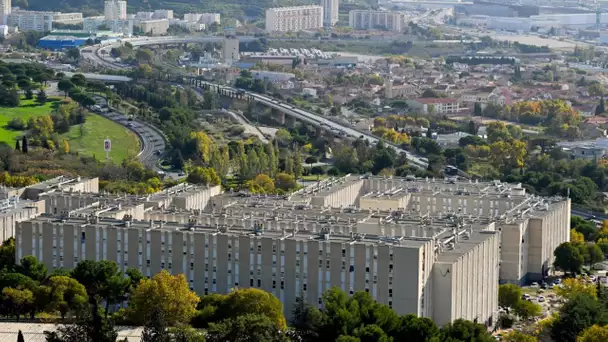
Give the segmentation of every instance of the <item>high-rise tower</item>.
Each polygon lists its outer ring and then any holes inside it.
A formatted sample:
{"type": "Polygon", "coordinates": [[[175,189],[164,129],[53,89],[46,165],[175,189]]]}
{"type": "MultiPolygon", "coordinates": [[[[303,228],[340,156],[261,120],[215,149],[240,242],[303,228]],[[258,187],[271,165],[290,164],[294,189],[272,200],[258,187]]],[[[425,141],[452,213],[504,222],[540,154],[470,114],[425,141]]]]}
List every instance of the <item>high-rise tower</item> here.
{"type": "Polygon", "coordinates": [[[339,18],[339,0],[321,0],[321,5],[323,8],[324,17],[323,20],[324,26],[329,27],[334,26],[338,22],[339,18]]]}

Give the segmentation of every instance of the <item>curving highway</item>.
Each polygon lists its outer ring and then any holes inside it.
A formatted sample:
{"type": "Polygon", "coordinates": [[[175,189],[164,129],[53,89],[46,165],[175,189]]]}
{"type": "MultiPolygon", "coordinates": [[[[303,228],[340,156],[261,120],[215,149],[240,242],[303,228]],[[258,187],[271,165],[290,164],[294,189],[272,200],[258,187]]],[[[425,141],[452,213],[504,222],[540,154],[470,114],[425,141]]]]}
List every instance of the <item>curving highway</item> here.
{"type": "MultiPolygon", "coordinates": [[[[423,157],[413,154],[387,141],[379,138],[365,131],[359,130],[328,119],[315,113],[299,109],[289,104],[267,96],[226,86],[223,86],[208,82],[203,82],[203,84],[211,88],[218,89],[235,94],[244,94],[253,100],[280,111],[288,115],[307,123],[335,132],[344,137],[352,139],[357,139],[361,138],[367,141],[371,144],[375,144],[379,141],[382,140],[388,145],[392,147],[400,154],[405,154],[410,164],[425,169],[429,166],[423,157]]],[[[81,51],[81,56],[93,64],[106,67],[112,69],[122,69],[126,67],[106,60],[100,54],[100,50],[108,50],[119,45],[119,43],[102,46],[97,46],[87,47],[81,51]]],[[[161,41],[171,41],[177,37],[162,37],[160,38],[135,38],[130,40],[131,44],[136,45],[157,44],[161,41]]],[[[222,37],[200,37],[197,39],[210,38],[217,39],[222,37]]]]}
{"type": "MultiPolygon", "coordinates": [[[[156,171],[162,171],[158,166],[159,159],[165,151],[166,141],[163,135],[158,130],[146,123],[137,120],[129,121],[127,116],[108,107],[109,111],[99,113],[107,118],[124,126],[133,132],[139,137],[141,144],[141,148],[138,157],[145,166],[156,171]]],[[[95,100],[98,105],[103,106],[107,106],[107,101],[104,97],[98,96],[94,96],[95,100]]]]}

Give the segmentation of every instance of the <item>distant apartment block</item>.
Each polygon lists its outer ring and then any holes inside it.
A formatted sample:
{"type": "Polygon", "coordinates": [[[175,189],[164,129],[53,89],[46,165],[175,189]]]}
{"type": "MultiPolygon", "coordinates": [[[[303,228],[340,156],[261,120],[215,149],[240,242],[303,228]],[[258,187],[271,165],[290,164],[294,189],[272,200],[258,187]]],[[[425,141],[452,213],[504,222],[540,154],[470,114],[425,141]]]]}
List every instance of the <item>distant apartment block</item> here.
{"type": "Polygon", "coordinates": [[[48,32],[52,31],[53,18],[55,14],[54,12],[32,11],[26,11],[18,10],[9,14],[7,18],[7,26],[16,27],[21,31],[33,31],[48,32]]]}
{"type": "Polygon", "coordinates": [[[163,9],[159,10],[155,10],[154,13],[153,18],[156,19],[173,19],[173,14],[174,16],[173,10],[170,10],[163,9]]]}
{"type": "Polygon", "coordinates": [[[445,114],[458,113],[460,110],[460,100],[455,98],[418,98],[416,99],[408,100],[407,102],[410,107],[421,111],[425,113],[445,114]]]}
{"type": "Polygon", "coordinates": [[[159,35],[166,34],[169,27],[169,20],[165,19],[154,19],[148,20],[140,21],[137,26],[142,30],[144,34],[159,35]]]}
{"type": "Polygon", "coordinates": [[[310,29],[315,29],[323,27],[323,8],[320,6],[307,5],[309,6],[282,7],[276,8],[271,8],[266,10],[266,32],[283,32],[298,31],[310,29]]]}
{"type": "Polygon", "coordinates": [[[383,29],[396,32],[402,32],[404,23],[404,13],[384,11],[360,10],[351,10],[349,13],[349,26],[356,30],[383,29]]]}
{"type": "Polygon", "coordinates": [[[205,24],[206,25],[210,25],[214,23],[220,24],[221,22],[220,18],[221,18],[219,13],[202,13],[202,15],[199,21],[200,22],[205,24]]]}
{"type": "Polygon", "coordinates": [[[74,12],[75,13],[63,13],[57,12],[53,14],[53,19],[52,19],[54,23],[69,24],[81,24],[83,21],[83,14],[74,12]]]}
{"type": "Polygon", "coordinates": [[[323,22],[324,26],[328,26],[329,27],[333,26],[338,22],[339,18],[339,0],[321,0],[321,4],[323,8],[323,15],[324,13],[323,22]]]}
{"type": "Polygon", "coordinates": [[[137,12],[135,16],[135,19],[142,20],[148,20],[153,19],[154,15],[154,12],[137,12]]]}
{"type": "Polygon", "coordinates": [[[104,15],[106,20],[127,20],[127,2],[119,0],[108,0],[104,2],[104,15]]]}
{"type": "Polygon", "coordinates": [[[12,6],[11,8],[12,4],[11,0],[0,0],[0,24],[2,25],[6,25],[7,23],[8,16],[11,12],[12,6]]]}
{"type": "Polygon", "coordinates": [[[131,36],[133,32],[134,21],[133,19],[121,20],[106,20],[104,16],[97,17],[90,17],[84,18],[83,25],[83,31],[94,32],[98,31],[100,27],[105,26],[110,30],[115,33],[121,33],[125,36],[131,36]]]}

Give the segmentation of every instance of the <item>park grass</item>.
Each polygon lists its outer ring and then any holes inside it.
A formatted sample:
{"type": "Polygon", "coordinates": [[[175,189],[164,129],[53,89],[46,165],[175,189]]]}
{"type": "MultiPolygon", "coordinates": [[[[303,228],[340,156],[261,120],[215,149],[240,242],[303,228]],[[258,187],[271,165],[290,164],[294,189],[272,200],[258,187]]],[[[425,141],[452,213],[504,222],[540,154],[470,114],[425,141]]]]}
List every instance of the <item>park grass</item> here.
{"type": "Polygon", "coordinates": [[[109,138],[112,143],[112,147],[109,157],[116,163],[120,163],[126,158],[132,157],[136,156],[140,149],[140,141],[136,134],[121,125],[99,115],[95,114],[88,114],[84,126],[84,136],[81,136],[81,130],[80,125],[76,125],[70,128],[70,131],[61,135],[69,141],[70,147],[70,151],[81,155],[92,156],[99,160],[104,160],[106,154],[103,147],[104,139],[109,138]]]}
{"type": "Polygon", "coordinates": [[[20,117],[27,123],[30,117],[35,117],[47,115],[50,115],[53,110],[58,107],[61,102],[61,99],[57,97],[50,97],[48,101],[43,105],[36,102],[35,99],[29,100],[22,98],[20,104],[20,106],[11,108],[12,107],[0,107],[0,142],[5,142],[12,145],[16,139],[23,135],[24,131],[14,130],[8,129],[7,125],[13,118],[20,117]]]}

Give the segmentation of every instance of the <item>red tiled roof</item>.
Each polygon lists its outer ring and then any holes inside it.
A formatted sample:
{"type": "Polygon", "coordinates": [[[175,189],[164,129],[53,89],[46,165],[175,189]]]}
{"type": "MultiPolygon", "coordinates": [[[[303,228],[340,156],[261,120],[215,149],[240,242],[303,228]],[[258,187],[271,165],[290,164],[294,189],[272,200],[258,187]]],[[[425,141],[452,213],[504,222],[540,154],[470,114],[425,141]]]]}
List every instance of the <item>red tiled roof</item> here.
{"type": "Polygon", "coordinates": [[[608,122],[608,118],[599,116],[594,116],[585,120],[584,122],[590,124],[604,124],[608,122]]]}
{"type": "Polygon", "coordinates": [[[424,104],[445,104],[458,102],[459,101],[455,98],[419,98],[415,100],[417,101],[424,104]]]}

